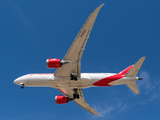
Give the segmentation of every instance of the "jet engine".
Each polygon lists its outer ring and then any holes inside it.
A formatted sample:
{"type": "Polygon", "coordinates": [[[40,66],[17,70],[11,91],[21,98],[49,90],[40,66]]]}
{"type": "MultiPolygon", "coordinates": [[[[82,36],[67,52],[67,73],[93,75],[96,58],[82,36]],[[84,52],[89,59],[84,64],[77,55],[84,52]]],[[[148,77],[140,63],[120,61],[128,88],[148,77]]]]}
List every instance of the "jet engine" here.
{"type": "Polygon", "coordinates": [[[68,97],[61,95],[55,97],[55,102],[58,104],[65,104],[69,102],[69,101],[68,97]]]}
{"type": "Polygon", "coordinates": [[[62,60],[54,58],[51,58],[46,60],[46,64],[48,68],[56,68],[61,67],[63,63],[62,64],[62,60]]]}

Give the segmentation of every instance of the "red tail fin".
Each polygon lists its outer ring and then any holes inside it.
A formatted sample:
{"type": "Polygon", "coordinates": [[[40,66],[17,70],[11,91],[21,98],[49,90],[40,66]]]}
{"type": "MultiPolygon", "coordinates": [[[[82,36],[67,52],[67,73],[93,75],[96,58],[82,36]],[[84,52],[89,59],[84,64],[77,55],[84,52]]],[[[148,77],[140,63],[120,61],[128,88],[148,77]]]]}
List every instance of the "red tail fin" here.
{"type": "Polygon", "coordinates": [[[130,66],[119,73],[119,74],[124,75],[135,65],[132,65],[130,66]]]}

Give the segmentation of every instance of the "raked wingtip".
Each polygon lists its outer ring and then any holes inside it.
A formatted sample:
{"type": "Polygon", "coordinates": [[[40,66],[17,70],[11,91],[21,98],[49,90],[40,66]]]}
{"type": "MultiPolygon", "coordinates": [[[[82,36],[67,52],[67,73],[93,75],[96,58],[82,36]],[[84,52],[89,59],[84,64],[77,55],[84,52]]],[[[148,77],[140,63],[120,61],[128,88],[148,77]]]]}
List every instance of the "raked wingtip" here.
{"type": "Polygon", "coordinates": [[[104,3],[100,5],[102,5],[102,6],[106,4],[104,3]]]}
{"type": "Polygon", "coordinates": [[[106,4],[104,3],[99,6],[100,7],[102,7],[106,4]]]}

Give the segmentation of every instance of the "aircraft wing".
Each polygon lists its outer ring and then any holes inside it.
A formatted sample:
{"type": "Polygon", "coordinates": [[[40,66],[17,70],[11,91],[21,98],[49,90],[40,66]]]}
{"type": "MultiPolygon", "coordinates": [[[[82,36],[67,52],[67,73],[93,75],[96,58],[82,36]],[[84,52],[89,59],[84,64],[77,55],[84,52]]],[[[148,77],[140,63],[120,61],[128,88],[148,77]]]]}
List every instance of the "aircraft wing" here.
{"type": "MultiPolygon", "coordinates": [[[[86,110],[95,115],[101,116],[94,110],[94,109],[90,107],[90,106],[84,99],[82,89],[78,89],[77,91],[79,95],[79,99],[74,99],[73,101],[86,110]]],[[[58,89],[58,90],[68,97],[71,98],[73,98],[73,89],[68,87],[69,88],[64,88],[58,89]]]]}
{"type": "Polygon", "coordinates": [[[68,51],[63,59],[64,60],[69,61],[73,61],[71,62],[70,62],[57,69],[54,75],[57,77],[67,77],[71,75],[71,73],[76,73],[78,78],[79,76],[80,78],[81,72],[81,60],[82,54],[84,50],[88,39],[94,23],[97,16],[99,12],[99,11],[104,4],[101,5],[92,12],[86,21],[81,29],[73,42],[68,51]]]}

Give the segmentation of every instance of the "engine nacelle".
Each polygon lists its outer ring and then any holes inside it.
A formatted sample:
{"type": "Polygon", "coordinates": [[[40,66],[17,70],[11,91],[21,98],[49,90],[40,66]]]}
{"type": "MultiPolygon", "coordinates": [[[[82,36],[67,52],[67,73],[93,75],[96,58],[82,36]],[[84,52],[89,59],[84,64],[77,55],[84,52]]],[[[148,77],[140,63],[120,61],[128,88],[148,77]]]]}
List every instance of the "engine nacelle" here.
{"type": "Polygon", "coordinates": [[[65,104],[69,102],[69,101],[68,97],[61,95],[55,97],[55,102],[58,104],[65,104]]]}
{"type": "Polygon", "coordinates": [[[53,58],[48,59],[46,60],[46,64],[48,68],[57,68],[62,66],[61,60],[59,59],[53,58]]]}

